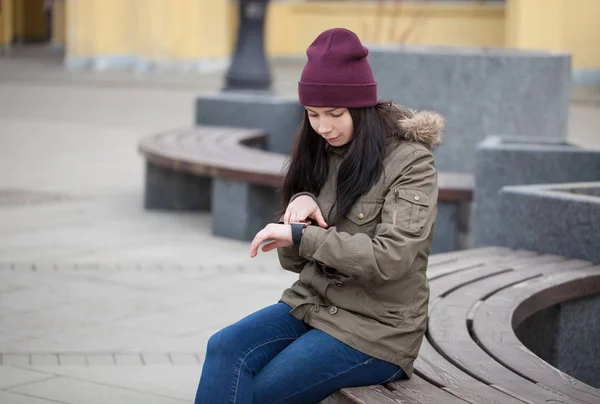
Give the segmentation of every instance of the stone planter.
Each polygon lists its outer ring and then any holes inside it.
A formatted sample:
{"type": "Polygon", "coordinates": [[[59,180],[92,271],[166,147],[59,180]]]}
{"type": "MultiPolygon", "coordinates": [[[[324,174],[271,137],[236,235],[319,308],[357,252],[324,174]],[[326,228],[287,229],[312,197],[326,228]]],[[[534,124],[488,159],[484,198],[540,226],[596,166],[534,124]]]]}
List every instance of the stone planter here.
{"type": "Polygon", "coordinates": [[[205,95],[197,98],[195,112],[195,123],[199,125],[224,126],[266,130],[268,136],[266,148],[270,151],[285,154],[289,154],[293,145],[294,133],[302,121],[304,112],[304,108],[299,104],[297,98],[243,93],[226,92],[215,95],[205,95]]]}
{"type": "Polygon", "coordinates": [[[504,218],[500,212],[501,205],[500,192],[502,187],[514,185],[552,184],[595,181],[600,180],[600,150],[582,148],[560,139],[553,139],[514,137],[489,137],[478,145],[476,157],[474,200],[472,210],[472,234],[474,246],[497,245],[508,245],[503,229],[504,218]]]}
{"type": "Polygon", "coordinates": [[[447,171],[473,172],[475,165],[475,147],[478,142],[491,135],[513,135],[546,138],[566,138],[571,77],[571,58],[569,54],[488,48],[434,47],[424,46],[370,46],[369,58],[378,86],[379,97],[397,102],[416,109],[432,109],[444,115],[447,119],[444,142],[435,152],[437,169],[447,171]]]}
{"type": "Polygon", "coordinates": [[[499,215],[502,225],[504,246],[561,255],[600,263],[600,182],[543,185],[515,186],[503,187],[499,195],[500,209],[499,215]]]}

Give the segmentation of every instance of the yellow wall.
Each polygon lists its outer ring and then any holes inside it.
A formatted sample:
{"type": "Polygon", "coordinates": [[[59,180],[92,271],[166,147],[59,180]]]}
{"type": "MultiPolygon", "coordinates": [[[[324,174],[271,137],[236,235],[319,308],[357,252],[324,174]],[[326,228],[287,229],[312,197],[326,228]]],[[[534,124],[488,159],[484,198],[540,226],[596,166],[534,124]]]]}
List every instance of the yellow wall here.
{"type": "Polygon", "coordinates": [[[544,48],[559,49],[562,41],[561,16],[562,2],[553,0],[507,0],[507,7],[508,10],[506,23],[507,29],[506,46],[524,49],[540,49],[544,48]]]}
{"type": "Polygon", "coordinates": [[[65,41],[66,17],[65,0],[54,0],[54,3],[52,13],[52,43],[56,45],[64,45],[65,41]]]}
{"type": "MultiPolygon", "coordinates": [[[[272,0],[268,8],[266,29],[266,51],[269,56],[303,56],[306,48],[321,31],[335,26],[346,27],[355,31],[366,44],[401,42],[426,45],[458,45],[492,47],[510,47],[526,49],[562,50],[573,54],[573,68],[593,69],[600,70],[600,23],[600,0],[577,0],[577,5],[571,0],[507,0],[503,3],[424,2],[336,1],[307,2],[303,0],[282,1],[272,0]]],[[[238,11],[236,1],[225,0],[66,0],[67,40],[67,57],[131,56],[144,59],[173,61],[211,59],[224,59],[230,56],[237,32],[238,11]]]]}
{"type": "Polygon", "coordinates": [[[230,30],[225,23],[229,13],[228,0],[67,0],[67,57],[112,56],[130,56],[155,60],[181,60],[207,58],[222,58],[228,55],[230,30]]]}
{"type": "MultiPolygon", "coordinates": [[[[67,0],[68,41],[67,52],[68,57],[119,55],[175,60],[225,58],[230,56],[237,30],[238,10],[236,2],[227,0],[97,0],[67,0]]],[[[266,29],[266,49],[269,56],[302,56],[306,48],[319,32],[333,26],[341,26],[355,30],[366,43],[381,43],[398,42],[406,31],[410,29],[409,43],[502,46],[504,39],[504,7],[499,5],[459,4],[407,4],[400,7],[389,5],[383,10],[378,8],[377,3],[361,2],[332,2],[306,3],[301,1],[285,2],[272,1],[268,8],[266,29]],[[394,38],[389,39],[392,23],[395,28],[394,38]],[[376,25],[382,28],[376,35],[376,25]]]]}
{"type": "Polygon", "coordinates": [[[504,6],[497,4],[444,3],[352,2],[329,1],[314,3],[275,3],[268,22],[267,33],[277,32],[277,35],[271,35],[266,47],[270,55],[303,55],[306,48],[319,33],[331,27],[344,27],[355,31],[365,44],[401,43],[443,45],[503,46],[504,40],[504,6]]]}
{"type": "Polygon", "coordinates": [[[0,0],[0,46],[6,46],[12,44],[14,26],[13,21],[13,5],[12,0],[0,0]]]}
{"type": "Polygon", "coordinates": [[[571,0],[506,0],[507,4],[506,39],[506,46],[522,49],[535,49],[568,52],[572,54],[572,63],[574,68],[591,69],[600,69],[600,14],[600,0],[579,0],[575,2],[571,0]]]}
{"type": "Polygon", "coordinates": [[[564,20],[562,39],[563,42],[562,49],[573,53],[573,67],[587,69],[595,69],[600,70],[600,1],[596,0],[578,0],[575,7],[572,1],[568,2],[563,0],[564,20]]]}

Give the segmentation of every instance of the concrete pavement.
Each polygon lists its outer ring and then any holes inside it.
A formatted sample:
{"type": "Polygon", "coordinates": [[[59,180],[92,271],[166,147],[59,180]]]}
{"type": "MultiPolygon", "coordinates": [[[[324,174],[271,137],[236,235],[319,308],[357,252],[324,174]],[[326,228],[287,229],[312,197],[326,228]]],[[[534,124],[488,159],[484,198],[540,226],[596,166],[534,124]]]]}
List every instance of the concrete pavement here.
{"type": "MultiPolygon", "coordinates": [[[[143,162],[135,150],[140,135],[193,123],[193,99],[199,94],[219,91],[222,72],[192,75],[74,72],[65,71],[54,58],[32,56],[0,61],[0,403],[177,403],[192,402],[207,341],[213,332],[266,305],[276,302],[282,291],[298,277],[281,270],[274,253],[261,254],[251,261],[248,244],[211,236],[210,215],[149,212],[142,209],[143,162]]],[[[582,91],[571,107],[570,138],[577,143],[600,146],[600,97],[595,90],[582,91]]],[[[299,69],[298,63],[277,63],[274,69],[276,92],[293,95],[299,69]]]]}
{"type": "Polygon", "coordinates": [[[172,85],[167,76],[141,80],[138,76],[67,73],[47,60],[0,60],[0,263],[0,403],[165,403],[192,402],[207,341],[212,333],[246,315],[276,301],[296,277],[280,269],[274,252],[249,259],[249,244],[213,237],[210,233],[210,215],[149,212],[142,210],[143,162],[135,150],[141,134],[191,124],[194,98],[202,91],[218,91],[219,84],[206,75],[172,85]]]}

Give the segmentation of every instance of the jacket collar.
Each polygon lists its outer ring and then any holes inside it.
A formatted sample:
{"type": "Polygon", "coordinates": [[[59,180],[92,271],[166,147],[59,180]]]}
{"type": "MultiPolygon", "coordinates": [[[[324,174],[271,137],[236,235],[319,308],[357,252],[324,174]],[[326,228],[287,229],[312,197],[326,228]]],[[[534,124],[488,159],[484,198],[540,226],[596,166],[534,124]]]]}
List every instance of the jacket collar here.
{"type": "Polygon", "coordinates": [[[334,154],[342,156],[344,156],[350,147],[351,142],[348,143],[342,146],[336,147],[329,145],[331,144],[326,144],[326,149],[328,154],[334,154]]]}

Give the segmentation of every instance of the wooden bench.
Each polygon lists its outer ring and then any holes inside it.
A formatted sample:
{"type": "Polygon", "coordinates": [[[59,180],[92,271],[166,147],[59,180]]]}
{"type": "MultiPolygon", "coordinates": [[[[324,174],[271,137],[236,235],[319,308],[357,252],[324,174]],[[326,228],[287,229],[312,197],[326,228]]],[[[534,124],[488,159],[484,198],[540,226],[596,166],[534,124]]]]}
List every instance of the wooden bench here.
{"type": "MultiPolygon", "coordinates": [[[[273,219],[268,214],[277,210],[279,201],[275,190],[283,184],[287,155],[264,151],[267,139],[265,132],[261,130],[210,126],[198,126],[146,136],[140,141],[138,149],[147,161],[145,192],[145,208],[150,209],[189,210],[213,210],[213,234],[245,240],[251,239],[260,228],[273,219]],[[224,217],[230,220],[219,220],[224,217]]],[[[474,176],[458,173],[440,172],[438,176],[439,192],[439,201],[454,206],[471,202],[474,176]]]]}
{"type": "Polygon", "coordinates": [[[559,256],[538,254],[501,248],[484,248],[431,256],[428,272],[431,291],[428,330],[415,365],[415,373],[412,379],[398,381],[382,386],[344,389],[325,400],[325,404],[374,403],[563,403],[600,403],[600,390],[585,384],[562,372],[532,353],[516,337],[514,329],[533,314],[554,305],[573,299],[600,294],[600,265],[578,260],[569,260],[559,256]]]}
{"type": "Polygon", "coordinates": [[[250,182],[255,184],[276,187],[280,185],[282,176],[281,172],[286,156],[265,151],[261,149],[266,143],[267,134],[260,130],[210,126],[197,127],[160,133],[143,138],[139,144],[139,151],[145,156],[146,160],[156,166],[179,172],[208,177],[250,182]]]}
{"type": "MultiPolygon", "coordinates": [[[[535,355],[518,340],[514,329],[532,315],[554,304],[600,293],[600,267],[588,262],[501,248],[483,248],[431,255],[428,274],[431,289],[429,326],[420,353],[415,363],[415,375],[409,380],[402,380],[384,385],[345,389],[328,398],[324,403],[515,403],[600,403],[600,391],[565,374],[535,355]]],[[[236,212],[243,212],[246,217],[252,216],[252,201],[258,200],[260,204],[259,215],[267,205],[278,203],[275,191],[283,179],[286,156],[263,150],[267,135],[259,130],[203,126],[151,136],[142,140],[138,148],[147,160],[149,173],[174,182],[161,185],[168,191],[170,185],[179,184],[181,193],[189,197],[191,186],[196,186],[206,200],[209,195],[215,220],[231,221],[236,212]],[[191,176],[182,182],[180,175],[191,176]]],[[[439,177],[440,203],[460,204],[471,202],[473,179],[467,175],[440,172],[439,177]]],[[[146,203],[152,205],[152,198],[147,197],[156,178],[147,178],[146,203]]]]}

